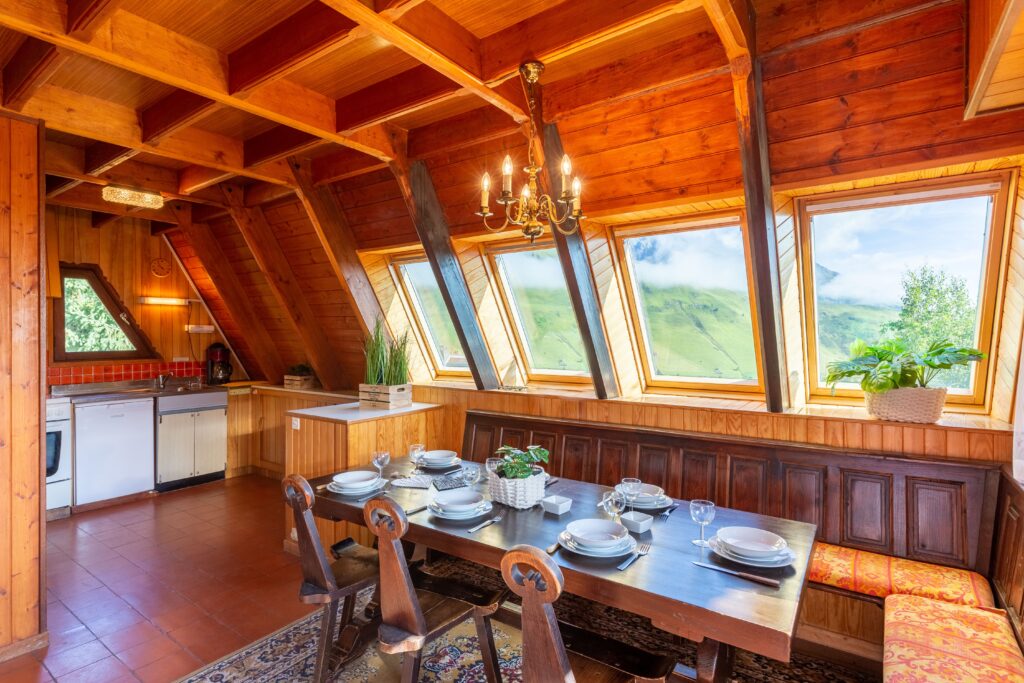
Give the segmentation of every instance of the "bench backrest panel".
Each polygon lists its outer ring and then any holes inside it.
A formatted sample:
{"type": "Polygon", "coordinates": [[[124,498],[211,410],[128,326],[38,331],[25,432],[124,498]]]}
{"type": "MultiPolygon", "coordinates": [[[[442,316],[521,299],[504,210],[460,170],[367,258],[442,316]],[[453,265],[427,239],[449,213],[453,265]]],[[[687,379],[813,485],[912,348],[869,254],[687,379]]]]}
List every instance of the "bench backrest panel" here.
{"type": "Polygon", "coordinates": [[[774,442],[475,411],[467,412],[462,454],[479,462],[491,456],[499,445],[542,445],[552,453],[548,469],[553,475],[611,485],[630,475],[663,487],[673,498],[708,498],[723,506],[817,524],[820,541],[944,565],[974,569],[987,575],[990,563],[999,476],[997,464],[919,459],[774,442]]]}
{"type": "Polygon", "coordinates": [[[1024,633],[1022,633],[1022,612],[1024,612],[1024,487],[1014,478],[1008,468],[1004,470],[1000,485],[999,506],[996,530],[996,549],[993,570],[993,585],[1002,605],[1007,609],[1019,642],[1024,646],[1024,633]]]}

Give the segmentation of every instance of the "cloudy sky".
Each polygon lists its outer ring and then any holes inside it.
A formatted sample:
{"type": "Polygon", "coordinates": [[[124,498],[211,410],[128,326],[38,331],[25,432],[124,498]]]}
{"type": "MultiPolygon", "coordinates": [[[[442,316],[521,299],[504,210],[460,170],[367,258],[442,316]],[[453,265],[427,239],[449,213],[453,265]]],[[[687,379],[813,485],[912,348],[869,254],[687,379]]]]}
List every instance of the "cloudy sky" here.
{"type": "Polygon", "coordinates": [[[626,247],[634,267],[634,274],[640,283],[657,287],[666,287],[676,285],[689,285],[738,291],[747,291],[746,274],[742,235],[740,227],[722,227],[627,239],[626,247]]]}

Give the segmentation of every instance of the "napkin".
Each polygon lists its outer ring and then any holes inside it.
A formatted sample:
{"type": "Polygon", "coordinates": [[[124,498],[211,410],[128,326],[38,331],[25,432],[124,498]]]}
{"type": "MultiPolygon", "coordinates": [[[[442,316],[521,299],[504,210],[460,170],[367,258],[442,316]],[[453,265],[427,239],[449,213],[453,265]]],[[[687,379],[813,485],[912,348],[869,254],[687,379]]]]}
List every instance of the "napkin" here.
{"type": "Polygon", "coordinates": [[[430,475],[417,475],[411,477],[392,480],[392,485],[396,487],[417,488],[427,489],[431,486],[432,478],[430,475]]]}

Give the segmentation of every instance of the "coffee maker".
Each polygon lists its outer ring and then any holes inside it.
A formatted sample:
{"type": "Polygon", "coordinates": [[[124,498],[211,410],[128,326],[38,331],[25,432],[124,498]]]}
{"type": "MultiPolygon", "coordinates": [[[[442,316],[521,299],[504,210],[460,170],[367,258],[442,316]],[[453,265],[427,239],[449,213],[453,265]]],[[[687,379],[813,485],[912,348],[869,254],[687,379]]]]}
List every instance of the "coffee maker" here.
{"type": "Polygon", "coordinates": [[[207,383],[210,385],[220,385],[229,382],[233,369],[229,361],[230,353],[226,346],[220,343],[213,343],[206,349],[207,383]]]}

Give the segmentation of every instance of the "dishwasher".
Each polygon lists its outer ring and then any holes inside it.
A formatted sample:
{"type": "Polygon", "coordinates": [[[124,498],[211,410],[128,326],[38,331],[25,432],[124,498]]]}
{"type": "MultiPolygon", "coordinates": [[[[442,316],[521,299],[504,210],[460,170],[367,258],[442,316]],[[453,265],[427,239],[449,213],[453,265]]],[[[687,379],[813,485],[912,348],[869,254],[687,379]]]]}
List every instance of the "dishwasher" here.
{"type": "Polygon", "coordinates": [[[154,489],[154,403],[152,398],[104,401],[76,404],[74,412],[75,470],[74,476],[75,504],[80,505],[116,498],[154,489]]]}

